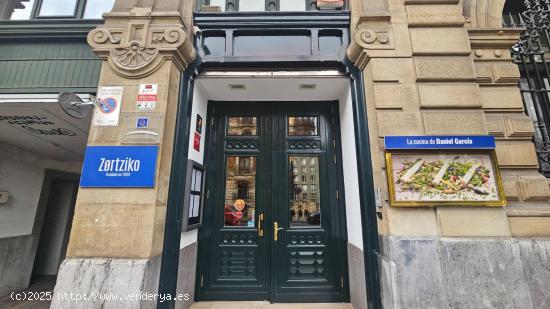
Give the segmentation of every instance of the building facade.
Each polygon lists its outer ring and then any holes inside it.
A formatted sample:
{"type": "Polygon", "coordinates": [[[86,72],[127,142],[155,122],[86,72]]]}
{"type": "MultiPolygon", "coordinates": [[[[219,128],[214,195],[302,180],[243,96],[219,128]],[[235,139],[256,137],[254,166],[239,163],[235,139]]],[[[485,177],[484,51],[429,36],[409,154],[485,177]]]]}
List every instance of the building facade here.
{"type": "MultiPolygon", "coordinates": [[[[107,307],[142,308],[189,308],[194,302],[267,300],[276,303],[343,302],[360,308],[545,308],[550,302],[550,189],[547,170],[548,79],[534,74],[549,73],[544,58],[548,43],[526,19],[529,11],[544,17],[546,1],[530,0],[523,6],[504,0],[352,0],[348,1],[242,0],[139,0],[89,1],[22,0],[0,3],[0,191],[5,202],[0,202],[0,297],[28,287],[34,277],[55,276],[55,295],[128,295],[159,294],[152,298],[122,302],[110,300],[88,301],[53,296],[51,308],[107,307]],[[396,193],[384,138],[391,136],[492,136],[496,139],[494,179],[501,175],[506,206],[481,206],[459,201],[447,205],[427,202],[408,207],[391,205],[396,193]],[[118,163],[119,158],[137,170],[150,166],[152,185],[120,185],[132,171],[118,163]],[[94,153],[106,178],[94,178],[88,165],[94,153]],[[146,149],[154,149],[134,165],[131,155],[146,149]],[[78,97],[61,103],[64,91],[78,97]],[[537,38],[522,48],[526,33],[537,38]],[[178,300],[164,298],[179,294],[178,300]]],[[[485,183],[491,178],[470,165],[471,175],[463,186],[474,192],[481,190],[467,185],[471,177],[485,183]]]]}

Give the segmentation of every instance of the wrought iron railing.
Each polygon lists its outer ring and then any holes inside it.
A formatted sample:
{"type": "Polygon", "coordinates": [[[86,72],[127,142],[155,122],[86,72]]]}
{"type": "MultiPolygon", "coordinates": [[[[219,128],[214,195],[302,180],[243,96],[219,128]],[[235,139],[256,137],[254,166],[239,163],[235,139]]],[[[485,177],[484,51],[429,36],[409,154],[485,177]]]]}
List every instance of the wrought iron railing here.
{"type": "Polygon", "coordinates": [[[526,114],[532,119],[535,129],[534,139],[541,172],[548,177],[550,177],[550,84],[550,0],[524,0],[522,6],[515,2],[515,11],[505,11],[503,18],[504,27],[522,28],[526,29],[521,34],[518,43],[513,46],[511,50],[514,62],[518,64],[521,74],[519,85],[522,95],[526,114]]]}

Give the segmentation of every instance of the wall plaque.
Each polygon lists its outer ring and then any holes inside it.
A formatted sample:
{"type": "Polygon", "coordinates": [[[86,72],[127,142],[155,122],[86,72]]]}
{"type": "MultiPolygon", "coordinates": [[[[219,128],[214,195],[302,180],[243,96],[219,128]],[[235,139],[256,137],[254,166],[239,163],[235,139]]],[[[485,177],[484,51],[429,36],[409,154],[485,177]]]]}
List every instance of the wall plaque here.
{"type": "Polygon", "coordinates": [[[495,141],[493,136],[385,136],[386,162],[390,201],[390,206],[428,207],[442,205],[469,206],[504,206],[506,202],[495,153],[495,141]]]}
{"type": "Polygon", "coordinates": [[[122,143],[127,144],[159,144],[161,133],[161,129],[163,126],[163,114],[155,113],[124,113],[122,116],[125,127],[122,136],[122,143]]]}

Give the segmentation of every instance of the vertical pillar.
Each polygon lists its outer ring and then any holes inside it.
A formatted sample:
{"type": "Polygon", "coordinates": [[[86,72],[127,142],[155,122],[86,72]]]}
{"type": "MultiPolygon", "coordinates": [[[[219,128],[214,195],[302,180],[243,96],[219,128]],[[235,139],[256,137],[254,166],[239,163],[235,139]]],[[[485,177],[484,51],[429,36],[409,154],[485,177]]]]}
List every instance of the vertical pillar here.
{"type": "MultiPolygon", "coordinates": [[[[153,117],[158,122],[160,137],[158,158],[156,163],[155,184],[154,188],[80,188],[78,194],[66,260],[61,265],[55,290],[58,295],[68,293],[99,297],[110,295],[121,297],[139,294],[143,292],[157,293],[164,232],[171,164],[173,155],[178,155],[172,153],[181,73],[195,57],[192,39],[179,11],[179,1],[148,1],[142,4],[125,1],[116,1],[113,12],[105,14],[105,23],[89,33],[88,43],[103,61],[98,86],[123,86],[120,123],[115,127],[91,126],[87,145],[94,146],[101,145],[118,146],[123,144],[125,131],[136,124],[131,123],[137,114],[153,117]],[[158,84],[158,99],[154,111],[138,111],[136,107],[139,84],[158,84]]],[[[154,308],[157,299],[110,302],[99,298],[89,302],[54,298],[51,308],[66,308],[114,306],[126,308],[154,308]]]]}

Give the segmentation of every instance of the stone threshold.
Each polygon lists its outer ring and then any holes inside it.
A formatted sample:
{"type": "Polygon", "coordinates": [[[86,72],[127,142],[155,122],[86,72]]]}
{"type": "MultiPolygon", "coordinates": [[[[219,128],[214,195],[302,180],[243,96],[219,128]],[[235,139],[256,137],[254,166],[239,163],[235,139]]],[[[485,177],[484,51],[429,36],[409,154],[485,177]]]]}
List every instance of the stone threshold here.
{"type": "Polygon", "coordinates": [[[222,301],[218,302],[198,302],[193,304],[189,309],[355,309],[350,303],[280,303],[272,304],[266,301],[222,301]]]}

